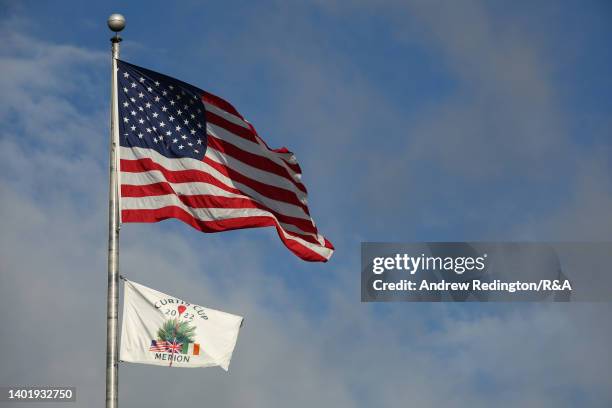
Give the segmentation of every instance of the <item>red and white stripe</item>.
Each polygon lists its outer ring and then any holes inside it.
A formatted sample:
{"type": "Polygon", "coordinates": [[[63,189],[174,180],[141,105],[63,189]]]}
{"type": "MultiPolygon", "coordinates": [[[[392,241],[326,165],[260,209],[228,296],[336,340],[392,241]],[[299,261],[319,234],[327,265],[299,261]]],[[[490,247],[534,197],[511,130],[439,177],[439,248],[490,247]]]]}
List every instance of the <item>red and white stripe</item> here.
{"type": "Polygon", "coordinates": [[[149,351],[160,352],[165,352],[167,349],[167,345],[171,343],[164,341],[157,341],[153,340],[151,345],[149,349],[149,351]]]}
{"type": "Polygon", "coordinates": [[[177,218],[203,232],[215,232],[235,229],[274,226],[284,244],[299,257],[308,261],[327,261],[333,253],[333,245],[319,233],[307,207],[307,191],[301,180],[301,170],[293,154],[286,149],[270,149],[258,135],[253,127],[228,102],[206,92],[201,98],[206,108],[208,143],[205,157],[201,160],[190,158],[167,158],[152,149],[133,147],[121,147],[120,152],[122,222],[156,222],[170,218],[177,218]]]}

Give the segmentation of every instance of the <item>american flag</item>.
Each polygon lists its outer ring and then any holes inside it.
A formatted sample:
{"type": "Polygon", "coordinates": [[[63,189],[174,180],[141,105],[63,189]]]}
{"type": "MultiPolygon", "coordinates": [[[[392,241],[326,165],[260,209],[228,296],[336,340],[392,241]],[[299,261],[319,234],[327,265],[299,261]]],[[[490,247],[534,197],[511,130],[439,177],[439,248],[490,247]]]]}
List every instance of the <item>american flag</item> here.
{"type": "Polygon", "coordinates": [[[159,340],[152,340],[151,345],[149,351],[159,352],[178,353],[182,350],[182,344],[175,341],[172,342],[159,340]]]}
{"type": "Polygon", "coordinates": [[[167,349],[169,342],[165,341],[156,340],[152,340],[151,345],[149,349],[149,351],[160,352],[165,352],[167,349]]]}
{"type": "Polygon", "coordinates": [[[333,245],[319,233],[307,207],[307,191],[301,180],[301,170],[293,154],[285,148],[270,149],[250,123],[227,101],[179,80],[118,60],[118,95],[119,107],[121,206],[123,222],[156,222],[170,218],[177,218],[203,232],[215,232],[236,229],[274,226],[286,247],[299,257],[308,261],[327,261],[333,253],[333,245]]]}

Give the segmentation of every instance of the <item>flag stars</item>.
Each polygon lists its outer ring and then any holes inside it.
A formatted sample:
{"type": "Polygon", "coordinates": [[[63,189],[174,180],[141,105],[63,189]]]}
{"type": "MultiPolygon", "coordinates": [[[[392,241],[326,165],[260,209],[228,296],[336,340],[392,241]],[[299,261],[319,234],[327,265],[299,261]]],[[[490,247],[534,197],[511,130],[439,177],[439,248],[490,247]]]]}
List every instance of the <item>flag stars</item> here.
{"type": "Polygon", "coordinates": [[[200,157],[205,152],[206,140],[203,133],[206,129],[206,123],[196,111],[201,106],[200,113],[206,110],[202,107],[201,96],[172,81],[151,78],[138,70],[126,72],[122,70],[118,74],[119,83],[118,92],[123,131],[127,132],[124,137],[135,146],[147,146],[158,151],[162,154],[166,154],[174,152],[174,156],[183,156],[200,157]]]}

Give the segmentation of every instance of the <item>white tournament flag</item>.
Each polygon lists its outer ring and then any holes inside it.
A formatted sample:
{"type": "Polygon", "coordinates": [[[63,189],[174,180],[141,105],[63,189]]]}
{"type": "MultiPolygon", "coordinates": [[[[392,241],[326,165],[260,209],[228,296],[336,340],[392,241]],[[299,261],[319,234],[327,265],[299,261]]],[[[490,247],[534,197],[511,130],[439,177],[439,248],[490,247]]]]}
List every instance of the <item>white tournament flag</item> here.
{"type": "Polygon", "coordinates": [[[124,302],[120,354],[120,359],[127,362],[179,367],[204,367],[219,366],[227,371],[236,342],[243,317],[238,316],[193,304],[125,279],[124,288],[124,302]]]}

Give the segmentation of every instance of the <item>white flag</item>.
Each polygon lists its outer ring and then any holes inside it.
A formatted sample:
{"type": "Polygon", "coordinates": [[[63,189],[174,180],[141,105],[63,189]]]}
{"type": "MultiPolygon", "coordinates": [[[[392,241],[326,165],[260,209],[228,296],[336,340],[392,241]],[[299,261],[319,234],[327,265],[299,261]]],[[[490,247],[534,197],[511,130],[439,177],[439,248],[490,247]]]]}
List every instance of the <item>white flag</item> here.
{"type": "Polygon", "coordinates": [[[192,304],[136,283],[125,280],[124,287],[124,300],[120,355],[121,361],[179,367],[204,367],[219,366],[227,371],[243,318],[238,316],[192,304]]]}

